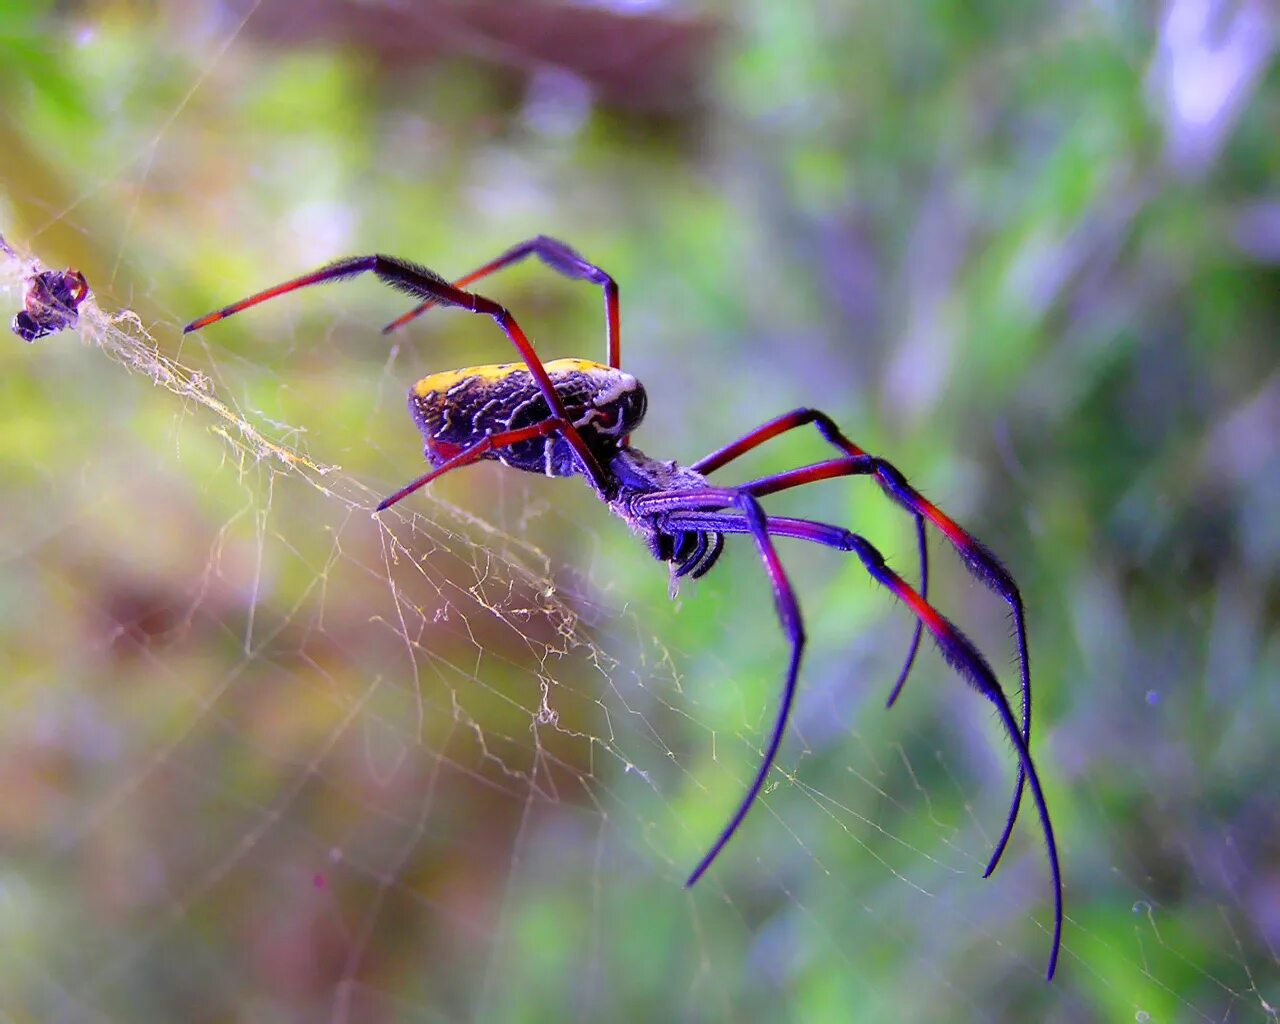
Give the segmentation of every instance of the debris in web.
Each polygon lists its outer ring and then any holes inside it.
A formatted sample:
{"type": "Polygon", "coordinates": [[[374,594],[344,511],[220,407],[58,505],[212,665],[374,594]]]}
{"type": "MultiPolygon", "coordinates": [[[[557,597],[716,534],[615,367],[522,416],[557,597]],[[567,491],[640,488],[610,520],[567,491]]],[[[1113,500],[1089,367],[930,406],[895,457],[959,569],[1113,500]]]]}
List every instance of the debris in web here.
{"type": "Polygon", "coordinates": [[[20,254],[0,233],[0,284],[13,280],[22,284],[24,308],[13,317],[11,331],[29,343],[64,330],[76,330],[80,336],[126,367],[149,376],[155,384],[206,407],[233,429],[217,428],[233,445],[247,450],[258,458],[269,459],[324,476],[338,467],[321,465],[289,446],[270,439],[215,395],[208,377],[163,354],[137,314],[127,309],[109,314],[98,305],[83,273],[71,268],[62,271],[52,270],[35,257],[20,254]]]}
{"type": "MultiPolygon", "coordinates": [[[[11,326],[12,332],[29,343],[74,326],[78,318],[78,308],[89,294],[89,287],[83,274],[69,267],[64,271],[41,270],[31,272],[25,277],[24,308],[14,316],[11,326]]],[[[0,234],[0,251],[16,260],[16,254],[0,234]]]]}

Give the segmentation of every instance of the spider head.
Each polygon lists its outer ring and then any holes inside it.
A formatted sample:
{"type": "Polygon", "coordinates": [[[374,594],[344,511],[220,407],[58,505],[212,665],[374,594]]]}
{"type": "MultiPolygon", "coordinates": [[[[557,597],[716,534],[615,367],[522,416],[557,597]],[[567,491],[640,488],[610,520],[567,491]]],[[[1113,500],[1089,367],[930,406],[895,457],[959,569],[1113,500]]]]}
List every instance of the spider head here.
{"type": "Polygon", "coordinates": [[[723,551],[724,537],[717,529],[673,528],[662,513],[655,514],[644,511],[637,501],[656,492],[692,492],[706,489],[709,485],[705,477],[696,470],[673,461],[656,460],[630,445],[622,445],[608,462],[609,476],[618,488],[610,503],[612,511],[629,523],[634,530],[644,537],[654,558],[668,564],[671,572],[670,593],[674,597],[682,577],[699,578],[711,569],[723,551]]]}

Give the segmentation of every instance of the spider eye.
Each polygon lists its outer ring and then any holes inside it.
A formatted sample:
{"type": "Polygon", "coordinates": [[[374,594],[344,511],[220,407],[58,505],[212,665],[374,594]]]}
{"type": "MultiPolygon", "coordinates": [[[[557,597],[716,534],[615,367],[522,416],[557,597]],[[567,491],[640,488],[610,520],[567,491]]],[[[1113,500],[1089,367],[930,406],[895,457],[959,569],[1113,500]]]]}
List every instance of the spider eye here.
{"type": "Polygon", "coordinates": [[[611,428],[617,423],[618,417],[618,411],[616,407],[599,409],[595,419],[603,426],[607,428],[611,428]]]}

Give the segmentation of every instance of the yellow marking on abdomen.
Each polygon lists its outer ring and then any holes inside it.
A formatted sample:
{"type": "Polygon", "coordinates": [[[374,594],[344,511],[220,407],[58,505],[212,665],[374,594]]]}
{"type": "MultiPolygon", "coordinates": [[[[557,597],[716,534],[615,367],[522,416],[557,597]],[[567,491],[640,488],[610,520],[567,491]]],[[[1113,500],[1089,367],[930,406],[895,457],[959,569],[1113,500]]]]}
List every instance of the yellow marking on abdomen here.
{"type": "MultiPolygon", "coordinates": [[[[522,362],[487,364],[434,373],[421,379],[414,384],[412,391],[417,397],[425,397],[430,394],[446,392],[464,381],[475,379],[486,382],[494,382],[518,373],[529,373],[528,367],[522,362]]],[[[544,364],[549,376],[554,380],[557,376],[573,372],[588,373],[594,371],[617,372],[605,365],[583,359],[565,358],[550,361],[544,364]]]]}

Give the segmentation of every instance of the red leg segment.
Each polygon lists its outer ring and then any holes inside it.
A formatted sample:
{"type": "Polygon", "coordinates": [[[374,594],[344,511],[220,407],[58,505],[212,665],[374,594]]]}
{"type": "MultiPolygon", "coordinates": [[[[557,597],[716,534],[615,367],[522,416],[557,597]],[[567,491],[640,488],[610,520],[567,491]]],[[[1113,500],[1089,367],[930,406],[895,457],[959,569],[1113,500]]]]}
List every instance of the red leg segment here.
{"type": "Polygon", "coordinates": [[[186,325],[184,333],[202,328],[259,303],[303,287],[352,278],[368,271],[392,287],[418,297],[489,316],[495,320],[521,355],[547,401],[562,434],[575,450],[586,476],[598,493],[605,494],[605,473],[571,421],[541,361],[520,326],[505,308],[485,297],[458,289],[427,268],[393,257],[375,254],[341,260],[313,272],[275,286],[218,310],[186,325]]]}
{"type": "MultiPolygon", "coordinates": [[[[742,489],[759,497],[822,480],[852,475],[873,475],[887,495],[914,515],[928,520],[938,527],[957,550],[969,571],[1010,605],[1013,617],[1021,683],[1021,736],[1029,747],[1031,731],[1031,693],[1025,619],[1021,595],[1010,574],[989,550],[910,486],[900,472],[885,460],[864,453],[844,459],[832,460],[742,484],[742,489]]],[[[989,876],[1002,857],[1017,818],[1026,779],[1025,773],[1020,765],[1009,816],[984,873],[989,876]]]]}
{"type": "MultiPolygon", "coordinates": [[[[620,318],[618,286],[612,277],[600,268],[586,260],[570,246],[556,239],[541,235],[514,246],[494,259],[453,282],[454,287],[463,287],[534,254],[548,266],[569,278],[589,281],[602,287],[606,314],[608,366],[620,369],[620,318]]],[[[429,299],[385,326],[382,333],[389,333],[408,323],[435,305],[437,300],[429,299]]]]}
{"type": "Polygon", "coordinates": [[[744,797],[717,839],[688,877],[686,887],[693,886],[711,865],[738,829],[756,800],[775,761],[794,703],[799,666],[806,639],[797,599],[771,539],[763,510],[755,497],[743,491],[726,489],[707,489],[702,491],[656,492],[636,500],[635,509],[642,518],[665,509],[681,510],[698,509],[713,511],[727,507],[737,507],[742,515],[734,518],[735,532],[750,533],[755,541],[770,581],[781,626],[792,646],[778,710],[763,757],[744,797]]]}
{"type": "MultiPolygon", "coordinates": [[[[704,474],[709,474],[766,442],[786,432],[813,423],[827,442],[851,457],[867,455],[862,449],[847,438],[830,417],[816,409],[800,408],[771,420],[743,437],[696,462],[691,468],[704,474]]],[[[907,657],[886,702],[887,707],[893,706],[906,683],[918,652],[924,626],[917,620],[907,657]]],[[[923,514],[916,512],[914,516],[921,577],[920,593],[928,597],[928,557],[923,514]]]]}
{"type": "Polygon", "coordinates": [[[572,425],[563,420],[548,419],[524,428],[487,435],[482,440],[453,456],[445,462],[384,499],[376,507],[375,512],[381,512],[449,471],[476,462],[489,452],[521,443],[539,437],[546,437],[556,433],[563,433],[566,428],[572,429],[572,425]]]}
{"type": "MultiPolygon", "coordinates": [[[[858,534],[828,524],[783,517],[765,517],[765,527],[770,535],[790,537],[857,554],[870,575],[898,597],[933,637],[946,661],[996,708],[1003,725],[1019,756],[1019,778],[1029,782],[1041,824],[1049,861],[1054,894],[1054,925],[1047,977],[1053,979],[1060,950],[1064,917],[1061,869],[1055,836],[1042,787],[1025,737],[1016,721],[1006,696],[988,662],[966,636],[888,567],[879,551],[858,534]]],[[[700,492],[660,495],[644,506],[646,511],[667,512],[658,519],[665,529],[757,535],[758,524],[743,517],[718,510],[727,507],[721,488],[700,492]]],[[[783,692],[788,711],[793,694],[794,678],[788,677],[788,688],[783,692]]],[[[1011,810],[1006,836],[1012,827],[1012,817],[1018,808],[1016,802],[1011,810]]],[[[776,745],[770,747],[767,763],[771,765],[776,745]]],[[[753,800],[760,788],[757,784],[748,794],[753,800]]],[[[723,840],[711,852],[718,853],[723,840]]],[[[710,859],[698,867],[704,871],[710,859]]]]}

